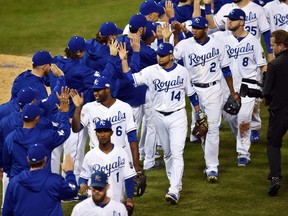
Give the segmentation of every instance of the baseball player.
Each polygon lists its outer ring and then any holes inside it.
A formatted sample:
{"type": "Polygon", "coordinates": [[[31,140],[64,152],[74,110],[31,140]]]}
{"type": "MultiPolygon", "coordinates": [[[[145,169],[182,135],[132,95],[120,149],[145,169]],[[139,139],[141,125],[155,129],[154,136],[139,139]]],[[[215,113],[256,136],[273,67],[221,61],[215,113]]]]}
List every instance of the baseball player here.
{"type": "Polygon", "coordinates": [[[288,31],[288,23],[287,19],[288,19],[287,15],[288,11],[288,1],[286,0],[273,0],[265,5],[264,8],[264,9],[266,16],[271,28],[271,32],[273,32],[276,30],[282,29],[283,30],[288,31]]]}
{"type": "Polygon", "coordinates": [[[108,190],[110,186],[108,182],[108,178],[107,174],[103,171],[95,171],[91,176],[91,181],[90,186],[92,194],[91,197],[90,197],[79,203],[74,206],[71,216],[87,216],[96,215],[109,216],[113,215],[122,216],[127,216],[127,211],[123,203],[114,200],[107,196],[107,190],[108,190]]]}
{"type": "MultiPolygon", "coordinates": [[[[273,58],[270,42],[270,27],[268,22],[266,18],[265,12],[263,8],[250,0],[233,0],[233,3],[229,3],[222,6],[218,12],[218,13],[213,16],[211,12],[211,0],[204,0],[205,6],[206,17],[208,21],[209,28],[213,28],[217,27],[217,28],[222,30],[227,28],[227,23],[228,19],[223,16],[228,14],[235,8],[240,8],[244,11],[246,15],[245,22],[245,30],[249,32],[257,38],[261,43],[261,33],[266,44],[267,54],[267,61],[271,61],[273,58]]],[[[257,99],[255,104],[251,125],[252,133],[251,141],[256,143],[260,141],[261,118],[260,117],[260,99],[257,99]]],[[[256,79],[259,81],[262,80],[260,76],[256,79]]],[[[259,75],[261,74],[259,70],[259,75]]]]}
{"type": "MultiPolygon", "coordinates": [[[[84,103],[86,103],[94,100],[93,93],[91,88],[96,77],[101,75],[99,72],[80,63],[80,59],[84,56],[85,52],[90,48],[90,44],[88,44],[84,38],[80,36],[74,36],[70,38],[70,39],[65,50],[65,57],[61,56],[57,56],[58,61],[57,66],[64,72],[67,86],[71,89],[77,89],[77,91],[83,93],[84,99],[84,103]]],[[[70,136],[65,143],[53,151],[52,162],[53,172],[59,173],[60,165],[60,160],[62,153],[63,148],[65,154],[70,153],[74,159],[75,165],[75,174],[78,178],[78,171],[81,164],[77,159],[79,157],[81,162],[85,154],[81,152],[77,152],[77,146],[86,146],[86,139],[88,135],[87,131],[85,129],[79,133],[75,133],[71,130],[70,136]]],[[[115,61],[111,57],[106,65],[107,69],[102,71],[101,74],[105,74],[109,77],[111,63],[115,61]]],[[[71,100],[69,113],[69,117],[72,119],[75,109],[74,105],[71,100]]],[[[50,87],[54,89],[55,81],[55,77],[50,73],[50,87]]]]}
{"type": "MultiPolygon", "coordinates": [[[[23,123],[23,127],[18,127],[6,137],[4,144],[3,151],[3,164],[4,172],[6,172],[8,177],[11,179],[25,169],[29,169],[29,167],[26,160],[27,150],[33,143],[42,143],[47,149],[51,153],[53,149],[60,145],[67,139],[70,134],[70,126],[68,114],[69,106],[69,88],[62,88],[60,97],[57,93],[57,96],[61,104],[56,106],[60,112],[58,113],[59,117],[59,127],[57,131],[53,128],[45,128],[37,127],[40,118],[43,113],[43,109],[40,108],[39,105],[30,103],[25,105],[22,110],[24,125],[23,123]]],[[[51,170],[51,164],[50,166],[51,157],[50,153],[47,157],[47,169],[51,170]]]]}
{"type": "Polygon", "coordinates": [[[225,52],[224,48],[217,38],[207,36],[208,24],[207,20],[202,17],[197,17],[192,19],[192,29],[194,37],[180,41],[175,47],[174,55],[176,60],[182,59],[191,76],[192,83],[195,88],[204,111],[207,115],[209,128],[205,139],[201,140],[206,144],[203,147],[206,166],[205,172],[207,176],[207,180],[212,183],[217,181],[218,177],[218,168],[219,162],[218,158],[219,150],[219,128],[221,121],[221,115],[223,96],[220,82],[223,74],[228,85],[230,93],[236,100],[238,97],[233,88],[233,80],[229,66],[230,62],[228,56],[225,52]]]}
{"type": "Polygon", "coordinates": [[[120,100],[113,98],[111,94],[111,83],[107,78],[103,77],[98,77],[95,81],[93,86],[95,101],[88,103],[83,106],[83,95],[80,96],[76,90],[71,90],[70,94],[74,103],[76,108],[72,122],[72,128],[74,132],[79,132],[84,128],[88,128],[88,133],[90,138],[90,142],[89,144],[91,149],[96,147],[99,145],[99,141],[94,131],[95,127],[94,126],[96,122],[100,119],[106,119],[112,122],[112,128],[114,132],[111,138],[112,142],[126,150],[129,156],[131,161],[133,161],[136,170],[139,171],[140,169],[138,158],[138,140],[136,130],[136,126],[133,117],[132,110],[129,104],[125,103],[120,100]]]}
{"type": "Polygon", "coordinates": [[[164,151],[164,159],[166,166],[166,171],[170,184],[168,191],[165,196],[165,199],[172,204],[176,204],[179,200],[182,187],[182,179],[184,167],[183,153],[185,144],[186,136],[179,136],[179,133],[183,135],[187,134],[187,117],[185,107],[185,93],[188,95],[196,111],[200,114],[202,113],[199,106],[197,93],[190,83],[190,77],[188,71],[183,67],[173,62],[173,46],[169,43],[162,43],[157,50],[157,56],[158,64],[153,65],[145,68],[138,73],[132,74],[128,67],[126,45],[119,44],[119,56],[122,61],[122,66],[126,79],[138,86],[141,85],[147,85],[151,94],[154,109],[155,127],[164,151]]]}
{"type": "Polygon", "coordinates": [[[86,153],[81,170],[80,176],[79,180],[80,190],[82,194],[87,194],[88,190],[88,181],[91,180],[92,184],[91,176],[94,172],[98,171],[102,171],[106,173],[108,177],[108,181],[110,186],[107,192],[107,195],[118,202],[123,201],[126,197],[126,202],[130,202],[133,207],[133,203],[134,183],[133,178],[136,174],[134,167],[125,150],[121,146],[111,143],[111,137],[113,133],[118,133],[117,127],[115,131],[112,130],[113,118],[109,120],[96,119],[95,118],[96,122],[90,122],[96,127],[94,132],[99,140],[99,145],[94,147],[93,149],[86,153]]]}
{"type": "Polygon", "coordinates": [[[81,62],[88,66],[88,67],[100,72],[104,70],[107,62],[107,60],[110,56],[110,52],[109,45],[112,41],[116,40],[116,36],[120,34],[122,34],[123,30],[119,28],[118,28],[116,24],[112,22],[105,22],[101,24],[101,25],[98,32],[97,31],[96,37],[87,41],[87,43],[91,44],[91,48],[86,51],[84,56],[80,59],[80,63],[81,62]]]}
{"type": "Polygon", "coordinates": [[[17,100],[16,100],[18,92],[22,89],[26,87],[30,87],[38,90],[37,98],[36,99],[40,100],[48,97],[48,95],[44,83],[43,77],[49,76],[50,69],[50,65],[58,61],[51,56],[51,54],[47,51],[42,50],[35,53],[32,58],[32,65],[33,69],[25,71],[18,75],[14,81],[11,91],[11,98],[9,102],[5,103],[0,106],[0,119],[8,115],[14,111],[18,111],[19,106],[17,100]]]}
{"type": "MultiPolygon", "coordinates": [[[[219,33],[217,36],[223,40],[221,44],[225,44],[225,50],[231,61],[231,66],[233,73],[234,89],[240,93],[241,82],[249,86],[247,87],[256,89],[259,88],[256,83],[259,67],[263,73],[266,69],[266,61],[264,52],[260,42],[250,33],[244,29],[246,15],[244,11],[238,8],[235,8],[227,15],[228,21],[227,25],[230,32],[227,31],[219,33]]],[[[230,125],[234,126],[234,132],[236,135],[237,142],[236,146],[236,150],[238,154],[238,166],[246,166],[251,160],[249,151],[251,144],[250,137],[251,131],[250,127],[251,121],[255,100],[255,98],[245,97],[241,97],[242,106],[236,118],[224,112],[223,113],[224,118],[230,125]]],[[[227,85],[223,92],[227,92],[227,85]]],[[[227,98],[227,94],[226,96],[223,98],[227,98]]]]}
{"type": "Polygon", "coordinates": [[[66,179],[57,174],[53,174],[50,170],[45,169],[48,156],[49,153],[45,147],[45,145],[37,143],[30,146],[27,152],[27,158],[25,155],[26,162],[29,166],[30,170],[24,170],[17,176],[10,181],[4,203],[2,214],[6,216],[11,215],[31,216],[44,215],[52,215],[63,216],[63,211],[61,205],[61,200],[76,196],[78,190],[75,176],[73,173],[73,161],[70,155],[66,157],[62,165],[63,169],[66,173],[66,179]]]}

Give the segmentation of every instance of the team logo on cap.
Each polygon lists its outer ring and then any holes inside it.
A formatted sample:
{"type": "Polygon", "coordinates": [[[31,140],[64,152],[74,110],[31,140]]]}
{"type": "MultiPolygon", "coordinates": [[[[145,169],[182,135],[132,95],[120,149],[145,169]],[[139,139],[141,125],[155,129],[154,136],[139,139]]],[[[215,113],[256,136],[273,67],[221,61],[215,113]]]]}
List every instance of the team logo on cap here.
{"type": "Polygon", "coordinates": [[[101,176],[100,175],[96,175],[95,178],[95,180],[99,182],[100,180],[101,182],[101,176]]]}
{"type": "Polygon", "coordinates": [[[199,18],[195,18],[195,22],[198,23],[200,23],[200,19],[199,18]]]}
{"type": "Polygon", "coordinates": [[[100,120],[99,124],[103,126],[107,125],[106,124],[104,120],[100,120]]]}
{"type": "Polygon", "coordinates": [[[159,49],[163,49],[164,47],[163,43],[162,45],[161,43],[159,46],[159,49]]]}

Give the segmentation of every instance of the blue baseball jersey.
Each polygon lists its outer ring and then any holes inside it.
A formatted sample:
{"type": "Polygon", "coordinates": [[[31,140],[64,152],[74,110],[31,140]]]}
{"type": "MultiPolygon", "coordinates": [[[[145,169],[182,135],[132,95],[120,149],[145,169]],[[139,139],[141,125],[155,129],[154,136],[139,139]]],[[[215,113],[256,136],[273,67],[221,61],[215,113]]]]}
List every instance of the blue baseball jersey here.
{"type": "Polygon", "coordinates": [[[59,175],[50,172],[45,169],[40,169],[32,171],[25,170],[9,182],[7,189],[2,212],[4,216],[5,215],[37,216],[41,215],[44,216],[62,216],[63,214],[61,204],[61,200],[72,198],[77,196],[78,190],[76,181],[75,176],[72,171],[66,172],[66,179],[59,175]]]}

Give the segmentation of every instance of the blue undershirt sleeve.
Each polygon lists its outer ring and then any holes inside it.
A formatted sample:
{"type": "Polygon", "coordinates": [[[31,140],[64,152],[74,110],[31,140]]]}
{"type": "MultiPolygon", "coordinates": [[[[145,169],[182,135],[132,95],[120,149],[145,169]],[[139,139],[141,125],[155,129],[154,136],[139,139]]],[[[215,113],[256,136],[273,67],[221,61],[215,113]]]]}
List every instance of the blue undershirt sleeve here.
{"type": "Polygon", "coordinates": [[[263,32],[262,34],[266,45],[267,53],[270,54],[272,53],[271,47],[270,40],[271,33],[269,29],[268,31],[263,32]]]}
{"type": "Polygon", "coordinates": [[[132,178],[125,179],[125,185],[127,198],[133,198],[134,192],[134,177],[130,177],[132,178]]]}
{"type": "Polygon", "coordinates": [[[131,131],[127,133],[128,141],[129,143],[134,142],[138,142],[137,132],[138,131],[134,130],[132,131],[131,131]]]}
{"type": "Polygon", "coordinates": [[[221,68],[223,74],[225,78],[230,77],[232,77],[232,74],[229,66],[221,68]]]}
{"type": "Polygon", "coordinates": [[[192,106],[196,106],[199,105],[199,101],[198,94],[195,92],[193,95],[189,96],[190,102],[194,105],[192,106]]]}

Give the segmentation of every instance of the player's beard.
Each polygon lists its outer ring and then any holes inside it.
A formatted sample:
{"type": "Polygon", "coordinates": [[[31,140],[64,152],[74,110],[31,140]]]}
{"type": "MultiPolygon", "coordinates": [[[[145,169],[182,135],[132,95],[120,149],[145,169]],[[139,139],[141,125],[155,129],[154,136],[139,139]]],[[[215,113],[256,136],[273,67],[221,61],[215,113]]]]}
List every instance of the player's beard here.
{"type": "Polygon", "coordinates": [[[236,25],[238,26],[231,26],[233,27],[228,26],[228,30],[231,30],[229,31],[234,32],[239,29],[240,25],[236,25]]]}
{"type": "Polygon", "coordinates": [[[103,195],[98,198],[95,197],[95,195],[92,195],[93,202],[97,205],[102,204],[106,196],[106,191],[103,195]]]}

